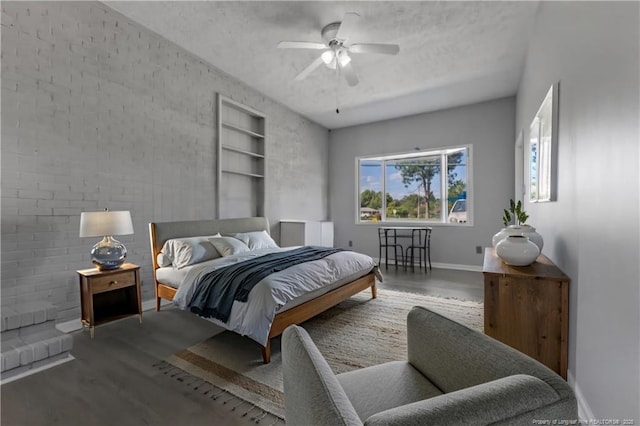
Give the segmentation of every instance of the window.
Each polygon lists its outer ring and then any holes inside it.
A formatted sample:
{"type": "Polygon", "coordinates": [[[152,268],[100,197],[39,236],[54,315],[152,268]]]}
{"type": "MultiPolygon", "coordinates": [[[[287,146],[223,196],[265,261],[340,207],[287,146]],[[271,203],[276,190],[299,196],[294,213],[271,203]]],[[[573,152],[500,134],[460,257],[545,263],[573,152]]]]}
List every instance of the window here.
{"type": "Polygon", "coordinates": [[[358,182],[358,194],[357,205],[359,209],[358,223],[383,222],[428,222],[462,224],[470,223],[470,213],[466,208],[472,203],[466,203],[470,196],[470,146],[372,157],[357,158],[358,182]]]}

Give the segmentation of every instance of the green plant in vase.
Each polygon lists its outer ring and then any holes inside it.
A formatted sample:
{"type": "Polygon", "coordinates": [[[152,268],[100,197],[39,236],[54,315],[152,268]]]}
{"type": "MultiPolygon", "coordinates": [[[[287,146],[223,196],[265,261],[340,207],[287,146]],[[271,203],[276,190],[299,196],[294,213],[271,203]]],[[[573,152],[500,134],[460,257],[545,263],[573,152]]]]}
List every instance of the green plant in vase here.
{"type": "Polygon", "coordinates": [[[516,203],[513,199],[510,199],[510,205],[508,210],[504,208],[504,212],[502,220],[504,226],[506,227],[512,224],[515,225],[525,225],[527,220],[529,216],[522,208],[522,203],[520,200],[516,203]]]}

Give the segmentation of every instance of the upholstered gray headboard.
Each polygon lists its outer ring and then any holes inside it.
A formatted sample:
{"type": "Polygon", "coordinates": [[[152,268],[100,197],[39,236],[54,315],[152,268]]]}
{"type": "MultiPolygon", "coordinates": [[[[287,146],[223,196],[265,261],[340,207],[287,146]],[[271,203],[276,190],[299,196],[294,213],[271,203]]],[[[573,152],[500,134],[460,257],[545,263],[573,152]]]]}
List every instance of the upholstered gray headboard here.
{"type": "Polygon", "coordinates": [[[246,218],[236,218],[213,220],[200,220],[186,221],[164,222],[153,222],[149,224],[149,229],[153,267],[157,269],[156,257],[162,248],[166,240],[173,238],[212,235],[218,233],[225,235],[230,235],[242,232],[260,231],[264,230],[268,233],[270,232],[268,220],[264,217],[250,217],[246,218]]]}

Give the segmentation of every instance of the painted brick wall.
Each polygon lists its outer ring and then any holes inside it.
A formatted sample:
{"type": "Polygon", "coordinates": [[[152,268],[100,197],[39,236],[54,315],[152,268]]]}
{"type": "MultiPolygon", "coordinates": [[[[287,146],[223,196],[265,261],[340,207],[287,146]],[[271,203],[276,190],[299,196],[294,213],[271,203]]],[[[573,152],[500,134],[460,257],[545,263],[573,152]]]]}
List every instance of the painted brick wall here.
{"type": "Polygon", "coordinates": [[[90,267],[88,252],[97,239],[77,237],[81,211],[112,210],[131,210],[135,235],[118,237],[129,249],[129,261],[142,265],[143,299],[153,298],[153,291],[147,223],[153,221],[213,218],[215,210],[215,99],[218,92],[267,114],[269,217],[275,233],[280,218],[326,219],[328,211],[328,131],[248,87],[218,69],[98,2],[2,2],[2,35],[1,256],[2,306],[35,300],[49,300],[57,306],[61,321],[79,317],[79,292],[75,270],[90,267]]]}

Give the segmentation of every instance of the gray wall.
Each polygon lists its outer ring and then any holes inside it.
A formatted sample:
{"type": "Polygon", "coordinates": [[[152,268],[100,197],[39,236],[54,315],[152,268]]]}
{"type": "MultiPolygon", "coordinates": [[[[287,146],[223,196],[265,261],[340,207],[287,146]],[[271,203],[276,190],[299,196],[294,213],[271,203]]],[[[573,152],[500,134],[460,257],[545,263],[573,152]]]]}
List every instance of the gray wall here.
{"type": "Polygon", "coordinates": [[[588,418],[639,419],[640,384],[639,205],[639,71],[639,4],[606,2],[586,3],[542,2],[518,95],[517,110],[517,129],[524,129],[527,141],[529,124],[548,88],[554,82],[560,81],[559,112],[559,167],[557,202],[525,205],[533,223],[545,239],[545,253],[572,278],[570,290],[569,376],[583,402],[582,411],[588,418]]]}
{"type": "Polygon", "coordinates": [[[79,318],[79,292],[75,270],[90,267],[88,252],[97,239],[78,237],[80,212],[104,209],[131,211],[136,234],[119,238],[129,249],[129,261],[142,265],[143,299],[152,298],[153,291],[147,223],[153,221],[213,218],[215,213],[215,97],[218,92],[267,114],[268,215],[277,238],[279,218],[327,219],[328,212],[328,130],[294,113],[100,3],[2,2],[2,207],[2,306],[34,300],[48,300],[57,305],[60,320],[79,318]]]}
{"type": "Polygon", "coordinates": [[[474,219],[474,226],[451,226],[444,224],[434,224],[432,238],[432,261],[440,264],[477,267],[482,265],[483,255],[475,252],[475,246],[491,246],[491,238],[501,227],[502,210],[513,196],[514,190],[515,98],[511,97],[457,108],[336,130],[330,132],[330,217],[335,223],[335,243],[337,247],[347,247],[349,239],[353,241],[353,249],[378,258],[377,224],[356,224],[356,181],[355,158],[361,156],[396,153],[411,151],[418,147],[423,149],[472,144],[473,168],[472,174],[474,219]]]}

